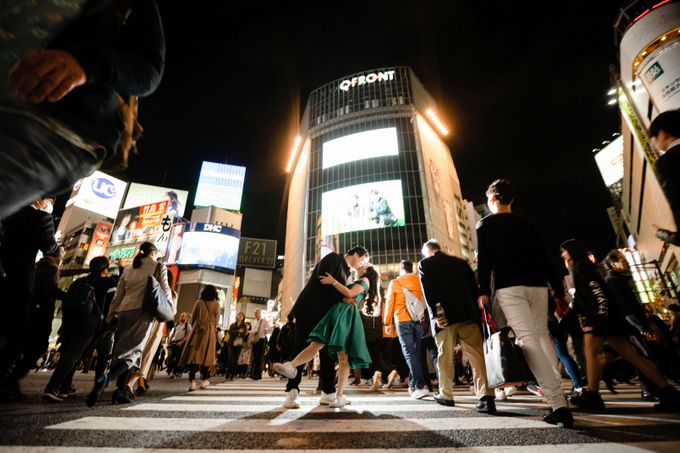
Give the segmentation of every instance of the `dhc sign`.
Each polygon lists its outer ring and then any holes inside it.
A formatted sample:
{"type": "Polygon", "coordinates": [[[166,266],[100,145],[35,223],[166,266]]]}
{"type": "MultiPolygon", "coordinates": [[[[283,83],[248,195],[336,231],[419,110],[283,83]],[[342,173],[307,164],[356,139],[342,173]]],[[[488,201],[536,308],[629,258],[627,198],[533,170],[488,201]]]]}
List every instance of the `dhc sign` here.
{"type": "Polygon", "coordinates": [[[352,79],[343,80],[339,85],[339,89],[346,92],[352,87],[384,81],[390,81],[394,80],[395,70],[389,70],[391,71],[386,71],[374,73],[369,74],[351,78],[352,79]]]}

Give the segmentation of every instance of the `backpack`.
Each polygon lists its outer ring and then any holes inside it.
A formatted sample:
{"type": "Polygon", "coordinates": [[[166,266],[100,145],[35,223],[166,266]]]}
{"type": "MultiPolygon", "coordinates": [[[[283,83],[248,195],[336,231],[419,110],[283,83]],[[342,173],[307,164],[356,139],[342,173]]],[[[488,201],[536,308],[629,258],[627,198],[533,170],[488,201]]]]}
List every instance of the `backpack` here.
{"type": "Polygon", "coordinates": [[[94,288],[88,281],[87,277],[82,277],[82,278],[75,280],[68,289],[65,296],[62,301],[62,308],[64,312],[69,315],[85,316],[90,315],[95,307],[100,308],[96,305],[94,288]]]}
{"type": "Polygon", "coordinates": [[[402,288],[405,298],[405,306],[407,311],[411,317],[412,321],[417,322],[421,321],[424,316],[425,310],[426,309],[425,304],[421,301],[412,293],[406,288],[402,288]]]}

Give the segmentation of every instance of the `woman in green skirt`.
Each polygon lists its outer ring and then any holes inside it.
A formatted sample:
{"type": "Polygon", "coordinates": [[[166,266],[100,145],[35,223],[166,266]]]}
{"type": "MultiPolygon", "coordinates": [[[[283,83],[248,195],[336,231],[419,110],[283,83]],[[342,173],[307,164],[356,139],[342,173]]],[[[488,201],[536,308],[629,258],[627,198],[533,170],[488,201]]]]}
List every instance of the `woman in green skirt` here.
{"type": "Polygon", "coordinates": [[[337,408],[350,404],[349,400],[343,394],[345,385],[351,368],[367,368],[372,361],[367,347],[361,318],[358,307],[365,301],[373,304],[378,296],[377,288],[379,276],[373,266],[365,266],[357,269],[358,279],[346,287],[328,274],[320,278],[321,283],[325,285],[331,285],[346,298],[342,302],[336,303],[320,321],[309,335],[310,345],[302,351],[290,362],[274,364],[274,369],[282,375],[290,379],[296,376],[298,366],[308,362],[325,346],[328,354],[337,357],[338,365],[337,375],[338,381],[336,399],[330,406],[337,408]]]}

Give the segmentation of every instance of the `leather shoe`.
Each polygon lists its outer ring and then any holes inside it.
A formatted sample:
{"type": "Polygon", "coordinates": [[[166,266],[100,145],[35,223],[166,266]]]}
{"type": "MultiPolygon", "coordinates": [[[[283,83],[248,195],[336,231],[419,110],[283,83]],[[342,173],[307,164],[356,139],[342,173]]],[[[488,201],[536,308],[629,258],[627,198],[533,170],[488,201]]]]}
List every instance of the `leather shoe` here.
{"type": "Polygon", "coordinates": [[[481,413],[492,414],[496,414],[495,397],[487,395],[481,398],[475,407],[476,411],[481,413]]]}
{"type": "Polygon", "coordinates": [[[125,388],[118,388],[113,392],[112,399],[112,404],[129,404],[135,402],[135,400],[128,392],[125,388]]]}
{"type": "Polygon", "coordinates": [[[546,423],[559,426],[566,428],[572,428],[574,420],[570,410],[566,407],[562,407],[552,411],[547,415],[543,419],[546,423]]]}
{"type": "Polygon", "coordinates": [[[659,229],[655,234],[657,238],[661,239],[665,242],[680,246],[680,235],[678,232],[674,232],[664,229],[659,229]]]}
{"type": "Polygon", "coordinates": [[[451,407],[455,406],[455,404],[454,400],[451,400],[443,398],[440,394],[435,394],[433,398],[435,402],[441,405],[449,406],[451,407]]]}

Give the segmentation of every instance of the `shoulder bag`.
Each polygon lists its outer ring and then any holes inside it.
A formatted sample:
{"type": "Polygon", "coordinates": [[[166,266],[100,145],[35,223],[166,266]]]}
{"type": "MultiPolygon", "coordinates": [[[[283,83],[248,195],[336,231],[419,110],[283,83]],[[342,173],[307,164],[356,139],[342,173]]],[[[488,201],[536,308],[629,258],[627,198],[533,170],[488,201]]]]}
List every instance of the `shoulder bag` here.
{"type": "Polygon", "coordinates": [[[146,291],[144,297],[142,308],[160,322],[167,322],[173,320],[173,302],[167,298],[165,293],[159,282],[161,268],[161,264],[158,262],[154,274],[148,277],[146,291]]]}

